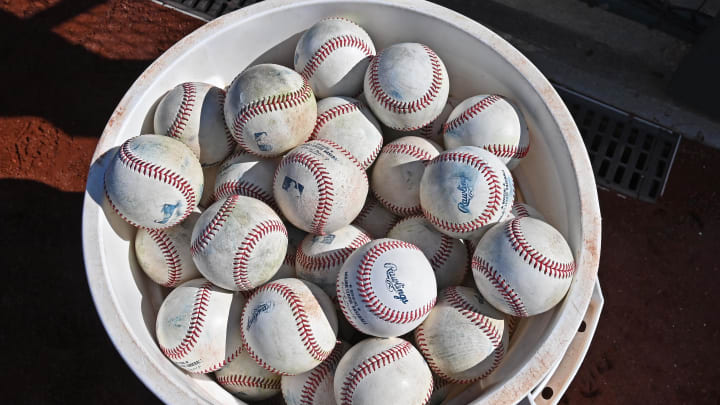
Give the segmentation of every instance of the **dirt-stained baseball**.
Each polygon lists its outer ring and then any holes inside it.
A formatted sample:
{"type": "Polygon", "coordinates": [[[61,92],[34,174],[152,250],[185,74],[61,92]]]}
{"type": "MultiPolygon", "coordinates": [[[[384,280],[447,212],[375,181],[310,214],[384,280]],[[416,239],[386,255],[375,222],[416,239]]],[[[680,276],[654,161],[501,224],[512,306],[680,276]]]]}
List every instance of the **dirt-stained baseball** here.
{"type": "Polygon", "coordinates": [[[258,157],[239,148],[221,165],[214,184],[214,201],[221,200],[231,195],[241,195],[251,197],[262,201],[279,213],[279,209],[273,197],[272,184],[273,176],[280,159],[266,159],[258,157]]]}
{"type": "Polygon", "coordinates": [[[338,341],[330,356],[323,361],[320,365],[311,370],[301,374],[293,376],[282,376],[281,385],[283,398],[287,405],[335,405],[334,387],[333,383],[336,369],[339,362],[343,355],[350,349],[351,345],[342,341],[338,341]]]}

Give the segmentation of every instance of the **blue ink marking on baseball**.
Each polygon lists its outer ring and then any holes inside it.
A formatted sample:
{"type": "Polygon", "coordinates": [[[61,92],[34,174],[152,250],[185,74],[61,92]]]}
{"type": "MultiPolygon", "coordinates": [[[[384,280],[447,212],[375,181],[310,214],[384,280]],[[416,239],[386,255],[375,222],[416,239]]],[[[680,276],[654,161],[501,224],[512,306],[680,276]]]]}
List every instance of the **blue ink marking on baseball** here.
{"type": "Polygon", "coordinates": [[[332,234],[327,234],[329,235],[320,236],[322,235],[317,235],[313,236],[312,241],[316,243],[328,244],[328,245],[332,243],[336,237],[336,235],[332,234]]]}
{"type": "Polygon", "coordinates": [[[154,220],[155,223],[164,224],[165,224],[170,220],[177,209],[181,207],[181,202],[179,201],[175,204],[164,204],[161,210],[161,212],[164,216],[162,220],[158,221],[159,220],[154,220]]]}
{"type": "Polygon", "coordinates": [[[249,330],[257,320],[260,314],[264,313],[268,313],[274,308],[274,304],[271,300],[267,302],[261,303],[254,308],[253,309],[250,317],[247,323],[247,329],[249,330]]]}
{"type": "Polygon", "coordinates": [[[396,276],[397,266],[393,263],[385,263],[384,266],[386,269],[386,286],[391,293],[396,293],[392,298],[399,300],[404,304],[408,304],[408,299],[404,292],[405,285],[398,280],[396,276]]]}
{"type": "Polygon", "coordinates": [[[272,145],[268,143],[267,138],[268,137],[266,132],[257,132],[255,133],[254,134],[254,138],[256,143],[258,147],[261,151],[271,151],[272,149],[272,145]]]}
{"type": "Polygon", "coordinates": [[[294,190],[298,191],[297,192],[296,198],[302,195],[304,188],[304,186],[293,179],[287,176],[285,176],[282,186],[281,186],[283,190],[290,192],[294,190]]]}
{"type": "Polygon", "coordinates": [[[473,197],[473,191],[470,185],[470,181],[466,176],[460,175],[459,183],[457,188],[461,193],[461,201],[457,205],[458,210],[464,213],[470,213],[469,206],[470,202],[473,197]]]}

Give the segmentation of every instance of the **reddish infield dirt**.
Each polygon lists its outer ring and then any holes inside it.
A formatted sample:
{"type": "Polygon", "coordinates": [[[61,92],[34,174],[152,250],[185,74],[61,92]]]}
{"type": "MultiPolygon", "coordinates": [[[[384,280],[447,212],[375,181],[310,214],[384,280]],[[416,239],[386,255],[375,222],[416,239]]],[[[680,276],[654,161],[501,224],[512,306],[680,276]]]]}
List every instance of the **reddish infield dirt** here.
{"type": "MultiPolygon", "coordinates": [[[[0,244],[4,250],[0,263],[8,282],[2,294],[2,328],[0,339],[4,355],[2,378],[7,388],[2,399],[8,403],[54,402],[127,403],[158,402],[132,373],[111,344],[94,309],[85,278],[80,231],[83,191],[93,150],[109,116],[133,81],[155,58],[202,22],[147,1],[49,0],[0,0],[0,70],[4,79],[0,99],[0,216],[5,232],[0,233],[0,244]]],[[[716,249],[720,248],[720,176],[720,151],[683,141],[664,196],[654,205],[599,191],[604,228],[600,280],[606,300],[600,323],[587,357],[561,403],[574,404],[684,403],[693,404],[720,404],[720,328],[713,301],[720,293],[716,249]]]]}

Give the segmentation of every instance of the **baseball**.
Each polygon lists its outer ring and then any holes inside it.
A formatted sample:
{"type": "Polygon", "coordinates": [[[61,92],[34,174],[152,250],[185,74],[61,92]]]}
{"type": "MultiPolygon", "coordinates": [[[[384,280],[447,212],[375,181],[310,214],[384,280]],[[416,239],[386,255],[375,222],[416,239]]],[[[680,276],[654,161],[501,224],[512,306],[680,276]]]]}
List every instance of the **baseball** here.
{"type": "Polygon", "coordinates": [[[507,314],[523,318],[535,315],[547,311],[562,300],[568,289],[575,271],[574,259],[570,248],[562,235],[550,225],[540,220],[529,217],[522,217],[493,226],[479,242],[472,259],[473,275],[478,289],[484,298],[497,309],[507,314]]]}
{"type": "Polygon", "coordinates": [[[301,36],[296,47],[294,57],[294,69],[308,81],[318,98],[324,98],[332,96],[355,96],[362,91],[364,75],[370,60],[375,54],[375,47],[367,32],[350,20],[339,17],[330,17],[322,20],[315,24],[301,36]]]}
{"type": "Polygon", "coordinates": [[[199,217],[192,233],[191,251],[193,259],[201,274],[220,287],[230,290],[251,290],[268,281],[279,269],[285,256],[288,242],[287,231],[281,220],[271,208],[259,200],[243,196],[233,195],[212,205],[199,217]]]}
{"type": "Polygon", "coordinates": [[[435,273],[438,289],[442,290],[446,287],[458,285],[462,282],[469,268],[469,261],[467,249],[462,241],[450,237],[439,232],[422,216],[412,216],[400,220],[388,233],[386,237],[405,241],[418,247],[429,261],[435,273]]]}
{"type": "Polygon", "coordinates": [[[195,154],[203,166],[211,166],[219,163],[231,153],[236,145],[225,123],[223,108],[225,100],[225,91],[209,84],[198,82],[185,82],[176,86],[163,96],[156,109],[154,117],[154,129],[156,134],[163,134],[177,139],[186,144],[195,154]]]}
{"type": "Polygon", "coordinates": [[[274,373],[284,375],[297,375],[317,367],[330,355],[336,343],[337,325],[337,316],[331,300],[320,288],[308,282],[296,279],[281,279],[266,284],[259,288],[248,301],[242,315],[241,326],[245,348],[253,359],[264,368],[274,373]]]}
{"type": "Polygon", "coordinates": [[[391,239],[378,239],[363,245],[350,255],[341,268],[337,280],[337,297],[340,308],[351,325],[365,334],[381,337],[390,337],[399,336],[411,331],[423,321],[435,304],[437,293],[435,276],[429,262],[420,249],[413,245],[402,241],[391,239]]]}
{"type": "Polygon", "coordinates": [[[123,142],[105,173],[105,197],[115,213],[134,226],[152,229],[168,228],[181,222],[192,213],[200,200],[203,187],[203,174],[201,165],[197,158],[185,144],[170,137],[159,135],[141,135],[123,142]]]}
{"type": "Polygon", "coordinates": [[[430,369],[420,353],[408,342],[399,338],[369,338],[355,345],[341,359],[335,372],[334,383],[335,400],[338,405],[374,405],[379,404],[410,405],[427,404],[433,390],[433,379],[430,369]]]}
{"type": "Polygon", "coordinates": [[[134,247],[138,263],[148,277],[156,283],[171,288],[187,281],[201,276],[192,259],[190,245],[192,230],[200,214],[195,212],[184,221],[176,226],[165,229],[151,229],[139,228],[136,235],[134,247]]]}
{"type": "Polygon", "coordinates": [[[463,146],[476,146],[481,147],[498,156],[509,169],[513,169],[528,153],[530,141],[527,125],[522,114],[516,106],[506,98],[498,95],[479,95],[468,98],[456,106],[443,126],[443,135],[446,148],[451,149],[463,146]]]}
{"type": "Polygon", "coordinates": [[[220,165],[215,165],[213,166],[207,166],[203,167],[204,184],[201,198],[198,206],[204,209],[206,208],[214,202],[214,188],[217,175],[220,169],[220,165]]]}
{"type": "Polygon", "coordinates": [[[308,139],[315,124],[317,109],[313,92],[306,80],[293,70],[279,65],[271,64],[261,64],[248,68],[237,76],[229,86],[224,107],[225,118],[232,135],[242,149],[259,156],[268,157],[277,157],[308,139]]]}
{"type": "Polygon", "coordinates": [[[360,164],[363,169],[369,168],[379,154],[383,144],[383,136],[380,125],[364,103],[348,97],[330,97],[318,101],[318,115],[315,127],[310,139],[330,139],[348,151],[360,164]]]}
{"type": "Polygon", "coordinates": [[[277,159],[262,159],[241,149],[237,149],[221,166],[215,181],[213,198],[216,202],[232,195],[241,195],[254,198],[262,201],[279,213],[279,209],[273,197],[272,186],[272,178],[279,162],[277,159]]]}
{"type": "Polygon", "coordinates": [[[455,238],[472,239],[484,230],[483,228],[503,220],[508,216],[514,199],[514,189],[513,180],[508,169],[496,156],[481,148],[469,146],[464,146],[443,152],[429,163],[420,182],[420,201],[424,215],[440,232],[455,238]]]}
{"type": "Polygon", "coordinates": [[[373,239],[377,239],[385,237],[390,229],[399,218],[385,208],[369,193],[361,211],[352,223],[358,226],[367,232],[373,239]]]}
{"type": "Polygon", "coordinates": [[[453,286],[440,291],[438,302],[426,319],[414,332],[415,340],[419,349],[424,356],[433,372],[441,378],[451,382],[464,384],[476,381],[486,377],[492,372],[502,359],[507,348],[504,337],[505,327],[504,315],[486,303],[476,290],[471,288],[453,286]],[[485,362],[490,357],[493,361],[485,362]]]}
{"type": "Polygon", "coordinates": [[[442,132],[442,128],[454,107],[453,102],[449,99],[439,116],[434,120],[428,124],[418,129],[411,131],[403,131],[397,130],[387,127],[382,128],[383,133],[386,141],[392,141],[405,136],[417,136],[431,141],[441,146],[445,145],[442,132]]]}
{"type": "Polygon", "coordinates": [[[320,365],[311,370],[301,374],[293,376],[282,376],[281,383],[282,395],[287,405],[335,405],[334,386],[333,386],[335,371],[339,362],[342,357],[351,347],[348,343],[338,341],[330,356],[323,361],[320,365]]]}
{"type": "Polygon", "coordinates": [[[275,199],[282,212],[291,223],[302,230],[319,235],[331,233],[351,223],[361,210],[368,190],[368,183],[366,173],[358,164],[356,160],[334,142],[325,139],[311,141],[296,148],[283,157],[274,175],[273,188],[275,199]]]}
{"type": "Polygon", "coordinates": [[[360,229],[352,225],[348,225],[330,234],[322,235],[308,234],[297,249],[296,269],[297,277],[311,282],[322,288],[330,298],[336,298],[336,280],[340,269],[351,253],[361,246],[371,241],[370,237],[360,229]]]}
{"type": "Polygon", "coordinates": [[[247,351],[243,349],[237,356],[225,366],[215,372],[217,382],[225,389],[244,401],[256,401],[266,399],[275,395],[280,392],[281,386],[281,376],[273,373],[259,366],[250,356],[247,351]]]}
{"type": "Polygon", "coordinates": [[[432,142],[422,138],[409,136],[401,138],[384,146],[374,165],[371,175],[371,188],[375,197],[392,213],[399,216],[407,216],[421,213],[420,196],[420,182],[426,167],[427,162],[439,155],[441,148],[432,142]]]}
{"type": "Polygon", "coordinates": [[[513,204],[511,211],[513,218],[527,217],[531,217],[542,221],[546,221],[545,217],[536,209],[528,204],[524,203],[517,202],[513,204]]]}
{"type": "Polygon", "coordinates": [[[410,131],[424,127],[437,118],[446,104],[449,91],[449,80],[445,66],[435,52],[425,45],[416,43],[398,43],[390,46],[381,51],[371,62],[365,75],[363,89],[369,106],[379,120],[389,127],[397,130],[410,131]]]}
{"type": "Polygon", "coordinates": [[[198,278],[184,283],[172,290],[162,303],[157,316],[156,325],[156,335],[161,351],[178,366],[192,373],[208,373],[219,369],[236,357],[242,349],[242,339],[239,322],[244,303],[242,295],[221,289],[203,278],[198,278]]]}

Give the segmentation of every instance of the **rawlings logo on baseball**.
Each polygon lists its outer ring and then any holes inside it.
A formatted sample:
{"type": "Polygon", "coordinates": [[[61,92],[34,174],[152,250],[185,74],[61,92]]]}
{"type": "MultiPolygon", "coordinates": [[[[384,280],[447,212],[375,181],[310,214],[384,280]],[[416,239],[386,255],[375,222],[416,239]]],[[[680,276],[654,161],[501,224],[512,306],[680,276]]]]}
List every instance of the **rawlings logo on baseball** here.
{"type": "Polygon", "coordinates": [[[387,270],[386,271],[386,286],[390,292],[397,294],[392,297],[398,300],[404,304],[408,304],[408,299],[404,292],[405,284],[400,282],[396,277],[397,267],[394,263],[385,263],[384,266],[387,270]]]}
{"type": "Polygon", "coordinates": [[[464,213],[470,213],[469,206],[470,201],[473,197],[473,191],[470,185],[470,180],[464,176],[460,176],[460,180],[457,188],[461,193],[461,201],[457,205],[458,210],[464,213]]]}
{"type": "Polygon", "coordinates": [[[252,311],[252,313],[248,320],[247,325],[247,329],[249,330],[257,320],[260,314],[270,312],[274,308],[274,304],[271,300],[260,304],[255,307],[252,311]]]}

